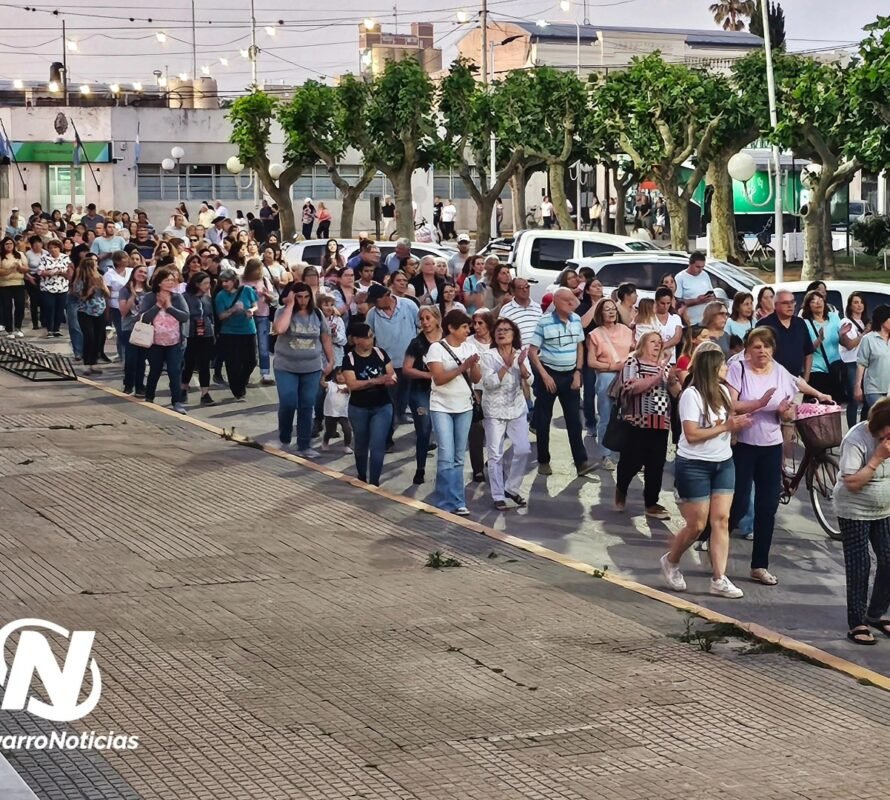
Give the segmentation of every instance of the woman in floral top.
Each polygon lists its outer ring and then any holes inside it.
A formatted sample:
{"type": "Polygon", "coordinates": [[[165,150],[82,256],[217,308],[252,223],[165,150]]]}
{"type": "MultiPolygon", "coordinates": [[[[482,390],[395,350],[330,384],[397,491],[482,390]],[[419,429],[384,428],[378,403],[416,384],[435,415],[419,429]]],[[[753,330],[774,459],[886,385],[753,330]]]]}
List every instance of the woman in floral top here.
{"type": "Polygon", "coordinates": [[[84,375],[101,374],[102,370],[96,367],[100,356],[104,354],[104,348],[106,336],[105,323],[105,313],[110,292],[98,270],[96,257],[92,254],[84,254],[73,275],[72,288],[79,326],[83,336],[83,361],[85,366],[84,375]]]}
{"type": "Polygon", "coordinates": [[[678,395],[681,387],[674,368],[670,368],[662,356],[663,342],[660,332],[648,332],[641,337],[636,349],[623,366],[622,374],[621,416],[629,425],[629,435],[627,444],[620,454],[616,478],[615,505],[618,510],[624,510],[627,492],[631,481],[642,467],[644,474],[644,499],[646,515],[657,519],[670,519],[670,514],[658,502],[661,489],[663,472],[666,459],[671,409],[669,394],[678,395]]]}
{"type": "Polygon", "coordinates": [[[58,240],[51,240],[47,245],[49,251],[42,260],[38,270],[42,303],[47,331],[46,338],[61,337],[60,327],[65,310],[69,285],[67,274],[71,265],[69,257],[62,250],[62,243],[58,240]]]}

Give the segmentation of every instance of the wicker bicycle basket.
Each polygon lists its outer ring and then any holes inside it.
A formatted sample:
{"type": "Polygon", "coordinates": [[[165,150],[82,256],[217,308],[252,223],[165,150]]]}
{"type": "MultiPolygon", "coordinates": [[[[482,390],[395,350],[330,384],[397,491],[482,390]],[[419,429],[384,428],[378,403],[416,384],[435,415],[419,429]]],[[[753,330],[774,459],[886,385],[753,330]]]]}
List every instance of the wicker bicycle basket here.
{"type": "Polygon", "coordinates": [[[838,409],[837,411],[795,420],[795,426],[802,442],[807,450],[816,451],[823,451],[839,446],[842,440],[842,425],[841,420],[842,410],[838,409]]]}

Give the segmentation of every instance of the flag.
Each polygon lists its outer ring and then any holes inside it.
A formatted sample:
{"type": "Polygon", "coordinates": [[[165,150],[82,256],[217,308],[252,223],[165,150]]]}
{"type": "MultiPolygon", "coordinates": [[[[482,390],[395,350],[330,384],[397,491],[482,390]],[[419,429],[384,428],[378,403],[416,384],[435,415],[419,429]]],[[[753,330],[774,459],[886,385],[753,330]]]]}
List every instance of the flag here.
{"type": "Polygon", "coordinates": [[[0,163],[6,164],[10,163],[12,152],[10,144],[7,139],[4,132],[0,130],[0,163]]]}
{"type": "Polygon", "coordinates": [[[140,124],[141,123],[137,122],[137,128],[135,141],[134,146],[134,162],[137,169],[139,164],[141,153],[140,130],[140,124]]]}
{"type": "Polygon", "coordinates": [[[75,130],[75,144],[74,148],[72,161],[74,166],[80,166],[81,162],[81,149],[83,145],[78,133],[75,130]]]}

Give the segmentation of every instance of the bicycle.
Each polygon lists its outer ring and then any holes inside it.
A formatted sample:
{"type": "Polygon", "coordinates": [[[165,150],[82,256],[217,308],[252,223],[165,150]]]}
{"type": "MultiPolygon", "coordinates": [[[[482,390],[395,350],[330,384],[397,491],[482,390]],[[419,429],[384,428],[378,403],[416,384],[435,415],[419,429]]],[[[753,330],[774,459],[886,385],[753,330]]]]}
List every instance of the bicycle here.
{"type": "Polygon", "coordinates": [[[525,220],[525,225],[526,229],[534,229],[540,227],[540,224],[536,216],[538,208],[537,206],[532,206],[527,209],[525,220]]]}
{"type": "MultiPolygon", "coordinates": [[[[442,235],[439,229],[429,224],[424,216],[421,219],[414,222],[415,237],[416,241],[424,243],[432,243],[441,244],[442,235]]],[[[396,228],[389,235],[389,241],[395,241],[400,237],[396,228]]]]}
{"type": "MultiPolygon", "coordinates": [[[[786,457],[782,472],[780,503],[787,506],[801,484],[805,483],[817,522],[831,539],[840,540],[841,536],[833,499],[833,491],[838,477],[839,463],[837,456],[829,451],[840,444],[842,437],[841,415],[843,411],[839,410],[827,414],[795,420],[793,427],[802,442],[804,451],[798,465],[795,451],[786,457]]],[[[794,442],[793,438],[785,444],[786,449],[794,442]]]]}

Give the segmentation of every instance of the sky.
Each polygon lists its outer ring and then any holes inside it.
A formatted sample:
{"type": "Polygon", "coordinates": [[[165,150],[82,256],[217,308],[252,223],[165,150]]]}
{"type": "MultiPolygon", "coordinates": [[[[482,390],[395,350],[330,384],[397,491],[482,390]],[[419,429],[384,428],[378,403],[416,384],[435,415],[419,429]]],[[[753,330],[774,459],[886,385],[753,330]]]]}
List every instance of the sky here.
{"type": "MultiPolygon", "coordinates": [[[[0,80],[48,80],[50,62],[62,59],[62,18],[67,26],[69,70],[72,85],[95,82],[155,84],[155,69],[171,75],[193,72],[191,0],[158,0],[137,5],[129,2],[65,0],[54,3],[43,1],[37,5],[0,2],[5,31],[0,40],[0,80]]],[[[465,10],[474,21],[481,1],[441,0],[380,0],[333,0],[327,4],[302,0],[256,0],[259,81],[293,84],[312,78],[325,80],[358,67],[358,25],[366,16],[377,20],[385,32],[393,32],[397,12],[398,31],[407,33],[411,21],[433,21],[438,44],[443,48],[445,64],[456,54],[456,43],[475,23],[459,24],[456,14],[465,10]]],[[[197,75],[205,74],[203,67],[218,80],[221,93],[241,93],[250,82],[250,66],[238,52],[250,45],[250,0],[195,0],[197,75]]],[[[782,0],[790,49],[795,51],[849,46],[862,38],[862,27],[881,13],[890,13],[890,0],[860,0],[848,4],[837,0],[782,0]]],[[[592,24],[711,29],[716,26],[708,9],[711,0],[587,0],[587,14],[592,24]]],[[[488,0],[492,17],[513,20],[584,21],[584,0],[574,0],[570,12],[562,11],[556,0],[488,0]]]]}

